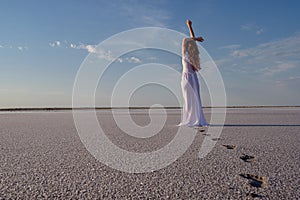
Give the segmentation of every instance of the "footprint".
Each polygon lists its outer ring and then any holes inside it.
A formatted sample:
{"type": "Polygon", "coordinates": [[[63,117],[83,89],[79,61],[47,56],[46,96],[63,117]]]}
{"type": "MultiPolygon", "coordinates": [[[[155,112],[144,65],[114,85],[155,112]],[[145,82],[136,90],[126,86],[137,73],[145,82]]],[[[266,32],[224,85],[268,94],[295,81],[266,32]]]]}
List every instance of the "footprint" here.
{"type": "Polygon", "coordinates": [[[193,128],[195,129],[199,132],[203,132],[207,131],[203,128],[205,127],[197,126],[193,128]]]}
{"type": "Polygon", "coordinates": [[[248,174],[239,174],[244,178],[246,178],[252,180],[252,182],[250,182],[251,186],[264,188],[265,186],[266,188],[266,177],[256,175],[248,174]]]}
{"type": "Polygon", "coordinates": [[[224,144],[222,145],[228,149],[235,149],[237,147],[234,145],[224,145],[224,144]]]}
{"type": "Polygon", "coordinates": [[[206,136],[210,136],[210,134],[205,133],[202,135],[206,136]]]}
{"type": "Polygon", "coordinates": [[[256,157],[248,155],[244,154],[242,154],[244,155],[239,158],[246,162],[252,162],[256,159],[254,158],[256,157]]]}
{"type": "Polygon", "coordinates": [[[259,194],[253,193],[251,193],[251,192],[246,195],[249,197],[258,198],[262,199],[264,196],[259,194]]]}
{"type": "Polygon", "coordinates": [[[251,186],[261,188],[265,188],[266,186],[266,182],[256,181],[251,181],[250,184],[251,186]]]}
{"type": "Polygon", "coordinates": [[[259,181],[265,181],[266,179],[266,177],[256,175],[250,174],[240,174],[241,176],[245,178],[254,180],[259,181]]]}
{"type": "Polygon", "coordinates": [[[213,141],[217,141],[222,139],[221,138],[212,138],[213,141]]]}

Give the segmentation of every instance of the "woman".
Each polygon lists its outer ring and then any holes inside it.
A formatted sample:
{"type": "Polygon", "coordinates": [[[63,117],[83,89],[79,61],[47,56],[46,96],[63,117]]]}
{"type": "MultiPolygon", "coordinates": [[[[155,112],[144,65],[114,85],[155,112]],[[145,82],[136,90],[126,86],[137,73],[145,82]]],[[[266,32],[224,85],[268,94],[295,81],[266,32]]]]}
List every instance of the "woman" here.
{"type": "Polygon", "coordinates": [[[208,125],[204,116],[200,97],[199,82],[197,76],[197,71],[201,69],[200,64],[199,51],[197,46],[196,41],[202,42],[204,38],[200,37],[195,38],[194,33],[192,27],[192,22],[189,20],[187,20],[187,24],[189,29],[191,38],[184,38],[182,42],[182,62],[183,68],[181,84],[184,101],[184,104],[182,114],[182,120],[179,125],[195,126],[199,127],[208,125]]]}

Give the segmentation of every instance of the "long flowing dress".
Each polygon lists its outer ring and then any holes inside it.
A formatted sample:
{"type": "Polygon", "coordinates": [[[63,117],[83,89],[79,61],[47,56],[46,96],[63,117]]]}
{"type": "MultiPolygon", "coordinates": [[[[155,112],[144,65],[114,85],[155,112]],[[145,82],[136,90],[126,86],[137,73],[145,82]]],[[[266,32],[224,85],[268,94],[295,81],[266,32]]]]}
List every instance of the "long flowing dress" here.
{"type": "Polygon", "coordinates": [[[193,68],[189,61],[188,53],[186,52],[182,58],[183,71],[182,72],[181,86],[184,100],[184,103],[182,113],[182,118],[181,122],[179,126],[183,125],[192,126],[206,126],[208,125],[205,118],[202,108],[202,105],[200,97],[200,92],[199,83],[197,75],[197,72],[193,70],[193,68]]]}

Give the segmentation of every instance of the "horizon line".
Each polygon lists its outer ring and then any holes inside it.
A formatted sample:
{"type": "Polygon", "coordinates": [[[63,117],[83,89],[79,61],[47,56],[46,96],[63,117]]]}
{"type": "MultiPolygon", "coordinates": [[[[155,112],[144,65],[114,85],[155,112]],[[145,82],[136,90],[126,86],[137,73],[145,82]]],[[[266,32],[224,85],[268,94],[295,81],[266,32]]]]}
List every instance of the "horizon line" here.
{"type": "MultiPolygon", "coordinates": [[[[132,106],[128,107],[27,107],[7,108],[0,108],[0,112],[7,111],[35,111],[42,110],[40,111],[63,110],[102,110],[121,109],[169,109],[182,109],[182,107],[174,106],[157,107],[145,106],[132,106]]],[[[252,105],[250,106],[224,106],[203,106],[203,108],[296,108],[300,107],[300,106],[290,106],[288,105],[284,106],[272,105],[274,106],[264,105],[252,105]]]]}

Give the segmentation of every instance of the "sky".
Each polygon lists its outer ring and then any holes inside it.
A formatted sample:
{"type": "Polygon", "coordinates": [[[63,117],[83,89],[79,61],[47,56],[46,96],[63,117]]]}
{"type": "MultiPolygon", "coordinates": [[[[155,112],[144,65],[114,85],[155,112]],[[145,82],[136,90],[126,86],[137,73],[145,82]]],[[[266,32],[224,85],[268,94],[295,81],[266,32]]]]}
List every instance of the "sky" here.
{"type": "MultiPolygon", "coordinates": [[[[225,87],[228,105],[300,105],[300,24],[299,1],[295,0],[284,1],[274,0],[261,1],[257,0],[241,1],[235,0],[173,1],[169,0],[151,1],[139,1],[63,0],[42,1],[34,0],[21,1],[11,0],[1,0],[0,8],[0,108],[25,107],[72,107],[72,92],[76,75],[81,65],[89,54],[95,53],[96,45],[116,34],[135,28],[156,27],[171,29],[187,35],[188,31],[185,23],[185,19],[191,19],[196,35],[202,36],[205,40],[201,45],[208,53],[216,64],[221,74],[225,87]]],[[[99,83],[96,95],[96,106],[111,106],[109,92],[124,73],[136,66],[151,62],[161,63],[173,67],[180,72],[182,67],[180,58],[167,52],[156,50],[147,49],[128,53],[111,64],[110,72],[99,83]]],[[[178,102],[169,89],[155,85],[145,85],[137,90],[131,97],[130,106],[146,106],[156,104],[161,104],[165,106],[177,106],[178,102]]],[[[203,83],[201,91],[204,106],[210,106],[209,92],[203,83]]],[[[102,59],[109,59],[107,52],[102,52],[102,59]]],[[[172,84],[177,84],[180,92],[180,81],[172,84]]]]}

